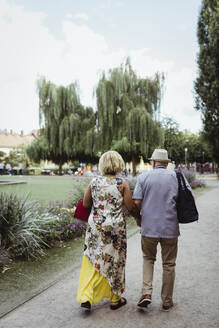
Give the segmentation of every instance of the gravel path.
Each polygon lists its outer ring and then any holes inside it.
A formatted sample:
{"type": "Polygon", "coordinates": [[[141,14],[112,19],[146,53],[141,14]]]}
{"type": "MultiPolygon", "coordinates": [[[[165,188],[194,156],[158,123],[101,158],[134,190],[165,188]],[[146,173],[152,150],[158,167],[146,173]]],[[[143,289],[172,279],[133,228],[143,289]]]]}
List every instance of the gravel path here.
{"type": "Polygon", "coordinates": [[[176,269],[176,278],[174,298],[176,305],[170,312],[162,312],[160,295],[161,279],[161,262],[159,254],[155,267],[153,299],[153,303],[145,310],[138,310],[136,304],[140,295],[142,274],[142,259],[140,247],[140,233],[135,234],[128,241],[128,258],[126,270],[126,291],[125,296],[128,301],[127,305],[116,311],[110,311],[108,302],[103,302],[99,305],[95,305],[90,313],[84,312],[75,300],[79,275],[78,269],[66,278],[2,318],[0,324],[0,328],[64,328],[81,327],[98,328],[143,327],[159,328],[163,327],[174,328],[204,328],[219,327],[219,199],[219,181],[213,180],[207,183],[213,187],[197,198],[197,205],[200,215],[200,222],[181,226],[181,236],[179,240],[179,250],[176,269]]]}

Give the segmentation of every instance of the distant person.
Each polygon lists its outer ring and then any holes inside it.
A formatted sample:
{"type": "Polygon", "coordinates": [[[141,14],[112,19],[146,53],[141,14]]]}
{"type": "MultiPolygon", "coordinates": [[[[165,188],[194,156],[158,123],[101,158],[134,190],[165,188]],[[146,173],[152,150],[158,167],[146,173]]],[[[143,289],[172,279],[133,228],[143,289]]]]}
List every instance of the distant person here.
{"type": "Polygon", "coordinates": [[[4,163],[1,162],[0,165],[0,175],[3,175],[4,171],[4,163]]]}
{"type": "MultiPolygon", "coordinates": [[[[143,256],[143,274],[142,295],[137,305],[140,307],[146,307],[151,303],[152,299],[154,264],[156,260],[157,248],[158,243],[160,243],[161,249],[163,270],[161,295],[162,301],[162,306],[163,310],[168,311],[173,307],[173,293],[175,277],[175,269],[178,245],[179,227],[176,206],[176,201],[178,194],[178,183],[175,171],[166,169],[170,160],[167,151],[163,149],[155,149],[151,157],[153,170],[145,172],[138,176],[136,185],[134,190],[133,197],[135,203],[138,207],[142,214],[141,223],[141,244],[143,256]]],[[[189,186],[188,182],[186,181],[187,186],[189,186]]]]}
{"type": "MultiPolygon", "coordinates": [[[[108,151],[102,155],[99,161],[99,169],[102,175],[94,177],[84,195],[83,204],[85,208],[91,208],[91,212],[89,218],[86,232],[84,253],[81,270],[77,296],[77,300],[83,308],[90,309],[92,305],[102,301],[105,297],[110,299],[110,309],[115,310],[125,305],[127,301],[122,295],[125,289],[126,240],[126,220],[123,211],[123,203],[129,211],[134,210],[135,206],[130,191],[129,186],[125,180],[116,175],[123,171],[125,164],[120,154],[115,151],[108,151]]],[[[138,217],[141,213],[137,210],[135,215],[138,217]]]]}
{"type": "Polygon", "coordinates": [[[7,163],[5,167],[7,172],[7,175],[11,175],[11,164],[9,163],[7,163]]]}
{"type": "Polygon", "coordinates": [[[22,175],[23,173],[23,165],[21,161],[19,164],[19,175],[22,175]]]}

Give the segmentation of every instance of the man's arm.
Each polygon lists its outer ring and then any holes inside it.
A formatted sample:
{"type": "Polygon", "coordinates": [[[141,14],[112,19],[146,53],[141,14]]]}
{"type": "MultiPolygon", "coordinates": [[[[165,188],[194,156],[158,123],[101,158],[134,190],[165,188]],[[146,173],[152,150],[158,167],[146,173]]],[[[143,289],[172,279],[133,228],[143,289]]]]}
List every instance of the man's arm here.
{"type": "MultiPolygon", "coordinates": [[[[141,210],[141,203],[142,201],[138,199],[134,199],[134,203],[137,210],[138,208],[139,214],[141,210]]],[[[136,218],[136,223],[140,228],[141,226],[141,214],[140,216],[136,218]]]]}

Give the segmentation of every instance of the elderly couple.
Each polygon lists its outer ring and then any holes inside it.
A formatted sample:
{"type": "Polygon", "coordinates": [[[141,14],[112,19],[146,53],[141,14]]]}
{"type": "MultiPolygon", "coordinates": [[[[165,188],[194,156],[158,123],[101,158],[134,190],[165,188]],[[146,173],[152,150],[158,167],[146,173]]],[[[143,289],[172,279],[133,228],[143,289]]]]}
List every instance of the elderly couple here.
{"type": "Polygon", "coordinates": [[[177,254],[177,245],[179,233],[179,227],[176,209],[176,202],[178,191],[178,185],[175,172],[171,170],[166,170],[169,161],[167,151],[162,149],[155,149],[152,155],[153,170],[140,174],[132,196],[129,187],[125,180],[116,175],[124,170],[124,162],[120,154],[115,151],[108,151],[101,156],[99,163],[99,169],[102,175],[94,178],[85,193],[83,201],[84,208],[91,208],[85,239],[85,246],[77,295],[77,300],[83,308],[87,309],[106,298],[110,299],[110,309],[115,310],[125,305],[127,301],[122,295],[125,289],[125,271],[127,242],[126,237],[126,224],[123,210],[124,204],[141,228],[141,244],[143,256],[143,275],[142,294],[138,303],[138,307],[145,308],[152,302],[152,287],[154,264],[156,260],[157,246],[160,242],[163,268],[163,275],[161,295],[162,301],[162,310],[169,311],[173,306],[173,293],[175,274],[175,266],[177,254]]]}

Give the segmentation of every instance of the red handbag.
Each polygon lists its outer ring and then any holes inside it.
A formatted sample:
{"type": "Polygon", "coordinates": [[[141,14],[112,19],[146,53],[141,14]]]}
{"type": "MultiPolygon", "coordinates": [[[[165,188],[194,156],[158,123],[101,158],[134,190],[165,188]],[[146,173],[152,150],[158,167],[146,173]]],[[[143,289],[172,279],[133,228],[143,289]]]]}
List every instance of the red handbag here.
{"type": "Polygon", "coordinates": [[[88,209],[83,206],[83,201],[82,199],[78,201],[74,215],[74,217],[83,221],[88,222],[89,214],[90,216],[91,209],[88,209]]]}

